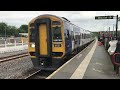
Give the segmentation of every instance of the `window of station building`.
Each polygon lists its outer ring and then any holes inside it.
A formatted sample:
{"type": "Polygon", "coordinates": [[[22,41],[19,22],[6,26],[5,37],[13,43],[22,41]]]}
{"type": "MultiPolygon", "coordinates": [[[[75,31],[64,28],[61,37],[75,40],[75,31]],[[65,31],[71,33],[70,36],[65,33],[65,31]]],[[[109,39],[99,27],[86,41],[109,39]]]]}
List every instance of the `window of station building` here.
{"type": "Polygon", "coordinates": [[[62,27],[55,26],[57,27],[52,27],[53,37],[53,41],[58,41],[56,42],[61,41],[62,41],[61,28],[62,27]]]}

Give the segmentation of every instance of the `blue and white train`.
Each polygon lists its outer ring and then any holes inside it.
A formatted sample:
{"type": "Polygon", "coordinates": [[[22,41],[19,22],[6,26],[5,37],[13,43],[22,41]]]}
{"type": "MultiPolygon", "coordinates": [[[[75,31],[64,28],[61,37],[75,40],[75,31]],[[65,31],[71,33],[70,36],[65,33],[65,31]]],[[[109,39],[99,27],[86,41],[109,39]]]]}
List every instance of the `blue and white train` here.
{"type": "Polygon", "coordinates": [[[45,14],[37,17],[30,21],[28,29],[29,36],[28,34],[29,40],[29,44],[28,42],[29,49],[29,53],[31,57],[31,59],[35,68],[47,69],[48,68],[55,68],[60,65],[60,64],[64,59],[67,55],[68,56],[73,53],[77,51],[79,51],[80,47],[81,47],[94,40],[93,39],[93,34],[89,31],[79,27],[70,22],[69,20],[63,17],[59,17],[54,15],[45,14]]]}

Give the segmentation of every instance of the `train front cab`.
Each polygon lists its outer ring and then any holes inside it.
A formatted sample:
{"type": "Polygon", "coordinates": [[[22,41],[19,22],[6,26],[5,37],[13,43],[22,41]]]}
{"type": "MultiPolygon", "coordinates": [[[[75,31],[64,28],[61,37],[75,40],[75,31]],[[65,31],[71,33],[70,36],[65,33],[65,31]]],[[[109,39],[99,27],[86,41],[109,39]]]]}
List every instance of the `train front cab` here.
{"type": "Polygon", "coordinates": [[[44,16],[40,16],[32,20],[29,24],[29,45],[28,43],[29,50],[28,48],[29,52],[29,53],[31,57],[31,59],[33,63],[34,68],[41,69],[53,69],[53,70],[57,68],[58,67],[59,67],[61,60],[64,56],[65,52],[65,46],[64,37],[63,24],[62,20],[59,19],[59,18],[52,16],[46,15],[42,15],[44,16]]]}

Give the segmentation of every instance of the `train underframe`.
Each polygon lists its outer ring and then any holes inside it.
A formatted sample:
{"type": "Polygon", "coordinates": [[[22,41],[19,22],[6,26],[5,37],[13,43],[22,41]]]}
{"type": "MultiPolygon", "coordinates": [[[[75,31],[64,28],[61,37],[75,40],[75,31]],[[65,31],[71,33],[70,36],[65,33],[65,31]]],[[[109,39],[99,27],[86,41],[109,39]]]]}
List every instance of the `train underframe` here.
{"type": "Polygon", "coordinates": [[[35,58],[31,58],[33,65],[35,69],[48,70],[55,70],[61,65],[63,60],[65,59],[63,58],[58,58],[60,59],[56,58],[46,57],[48,58],[38,58],[40,59],[35,58]]]}

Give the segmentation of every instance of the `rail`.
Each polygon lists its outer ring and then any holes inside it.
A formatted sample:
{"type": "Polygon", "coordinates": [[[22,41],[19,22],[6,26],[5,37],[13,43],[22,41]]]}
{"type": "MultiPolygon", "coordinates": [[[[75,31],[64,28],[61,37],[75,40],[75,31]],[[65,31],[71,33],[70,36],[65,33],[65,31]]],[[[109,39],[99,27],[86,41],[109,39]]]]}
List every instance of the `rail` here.
{"type": "Polygon", "coordinates": [[[27,53],[18,54],[10,56],[5,57],[1,57],[0,59],[0,63],[13,60],[19,58],[27,56],[28,56],[30,55],[26,52],[27,53]]]}
{"type": "Polygon", "coordinates": [[[41,70],[42,69],[38,70],[24,78],[24,79],[28,79],[35,75],[41,71],[41,70]]]}

